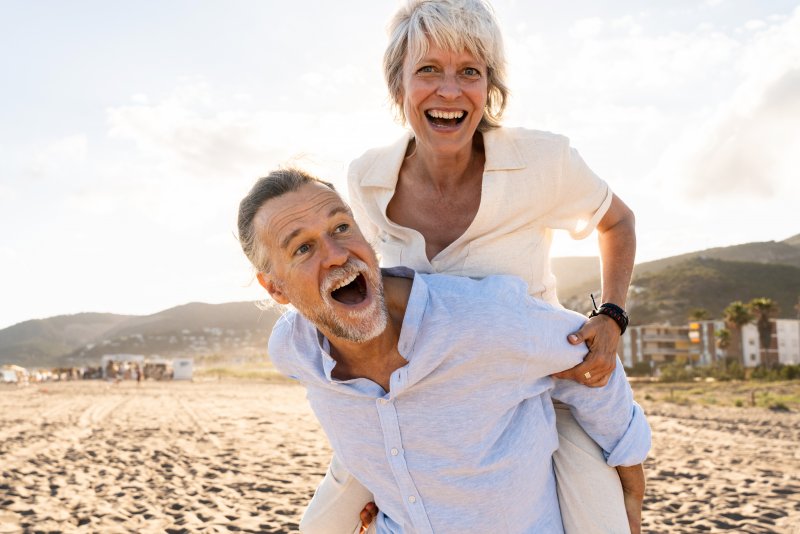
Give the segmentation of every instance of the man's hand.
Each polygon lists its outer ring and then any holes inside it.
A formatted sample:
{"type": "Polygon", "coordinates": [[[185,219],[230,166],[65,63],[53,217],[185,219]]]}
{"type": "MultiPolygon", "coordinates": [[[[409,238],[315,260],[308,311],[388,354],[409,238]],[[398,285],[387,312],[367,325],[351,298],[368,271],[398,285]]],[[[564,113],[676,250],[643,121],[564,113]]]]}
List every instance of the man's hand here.
{"type": "Polygon", "coordinates": [[[641,534],[641,527],[642,509],[645,490],[645,477],[642,464],[628,467],[620,466],[616,468],[622,485],[624,500],[624,504],[628,520],[630,526],[631,534],[641,534]]]}
{"type": "Polygon", "coordinates": [[[361,526],[360,533],[361,534],[365,533],[370,525],[377,515],[379,510],[374,502],[368,502],[364,507],[360,513],[361,526]]]}
{"type": "Polygon", "coordinates": [[[616,366],[616,357],[617,347],[620,337],[620,328],[613,319],[604,315],[598,315],[591,318],[576,332],[568,335],[569,344],[576,345],[586,342],[589,352],[583,362],[572,368],[552,375],[553,377],[563,379],[570,379],[591,387],[601,387],[606,385],[616,366]]]}

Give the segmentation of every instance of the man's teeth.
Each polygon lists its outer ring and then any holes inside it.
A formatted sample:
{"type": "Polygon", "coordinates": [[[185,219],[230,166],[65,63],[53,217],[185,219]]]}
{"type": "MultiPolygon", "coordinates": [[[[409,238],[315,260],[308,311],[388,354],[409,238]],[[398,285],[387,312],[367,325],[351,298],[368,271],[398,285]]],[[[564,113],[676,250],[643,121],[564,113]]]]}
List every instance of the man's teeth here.
{"type": "Polygon", "coordinates": [[[331,293],[343,287],[348,285],[354,281],[357,277],[359,273],[354,273],[349,277],[339,282],[335,285],[334,285],[330,291],[331,293]]]}
{"type": "Polygon", "coordinates": [[[447,111],[435,110],[431,110],[427,112],[432,118],[447,119],[461,119],[464,115],[464,111],[447,111]]]}

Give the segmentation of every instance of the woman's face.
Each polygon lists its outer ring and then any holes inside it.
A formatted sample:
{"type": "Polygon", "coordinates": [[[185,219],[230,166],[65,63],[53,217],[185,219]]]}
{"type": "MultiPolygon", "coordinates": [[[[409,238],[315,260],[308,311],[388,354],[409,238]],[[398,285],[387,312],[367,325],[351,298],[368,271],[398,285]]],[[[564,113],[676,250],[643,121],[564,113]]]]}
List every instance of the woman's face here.
{"type": "Polygon", "coordinates": [[[439,48],[431,44],[426,54],[417,63],[407,57],[403,66],[403,80],[401,101],[406,118],[416,137],[416,142],[443,155],[471,148],[472,139],[482,118],[487,100],[488,85],[486,64],[465,50],[458,53],[439,48]]]}

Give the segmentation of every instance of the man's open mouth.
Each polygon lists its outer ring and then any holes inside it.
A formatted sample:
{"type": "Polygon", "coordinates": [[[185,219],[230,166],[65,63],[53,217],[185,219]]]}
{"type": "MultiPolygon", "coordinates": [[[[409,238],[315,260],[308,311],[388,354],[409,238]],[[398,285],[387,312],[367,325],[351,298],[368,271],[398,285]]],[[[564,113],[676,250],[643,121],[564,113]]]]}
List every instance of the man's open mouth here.
{"type": "Polygon", "coordinates": [[[330,293],[331,297],[338,302],[348,305],[354,305],[363,302],[367,296],[367,283],[362,273],[355,273],[336,284],[330,293]]]}
{"type": "Polygon", "coordinates": [[[425,112],[426,117],[432,125],[442,127],[454,127],[464,121],[468,114],[468,113],[462,110],[456,111],[429,110],[425,112]]]}

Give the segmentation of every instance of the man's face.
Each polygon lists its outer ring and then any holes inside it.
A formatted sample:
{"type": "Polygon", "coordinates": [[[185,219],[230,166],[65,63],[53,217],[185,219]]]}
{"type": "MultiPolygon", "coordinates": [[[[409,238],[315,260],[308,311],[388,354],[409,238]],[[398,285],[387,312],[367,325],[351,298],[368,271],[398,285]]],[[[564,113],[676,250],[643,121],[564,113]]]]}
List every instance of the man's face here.
{"type": "Polygon", "coordinates": [[[259,237],[267,247],[271,267],[269,273],[259,273],[259,281],[279,303],[292,305],[326,335],[355,342],[363,342],[378,336],[386,328],[387,314],[383,297],[382,280],[374,252],[360,232],[349,209],[335,192],[321,184],[307,184],[297,190],[267,201],[258,211],[254,224],[259,237]]]}

